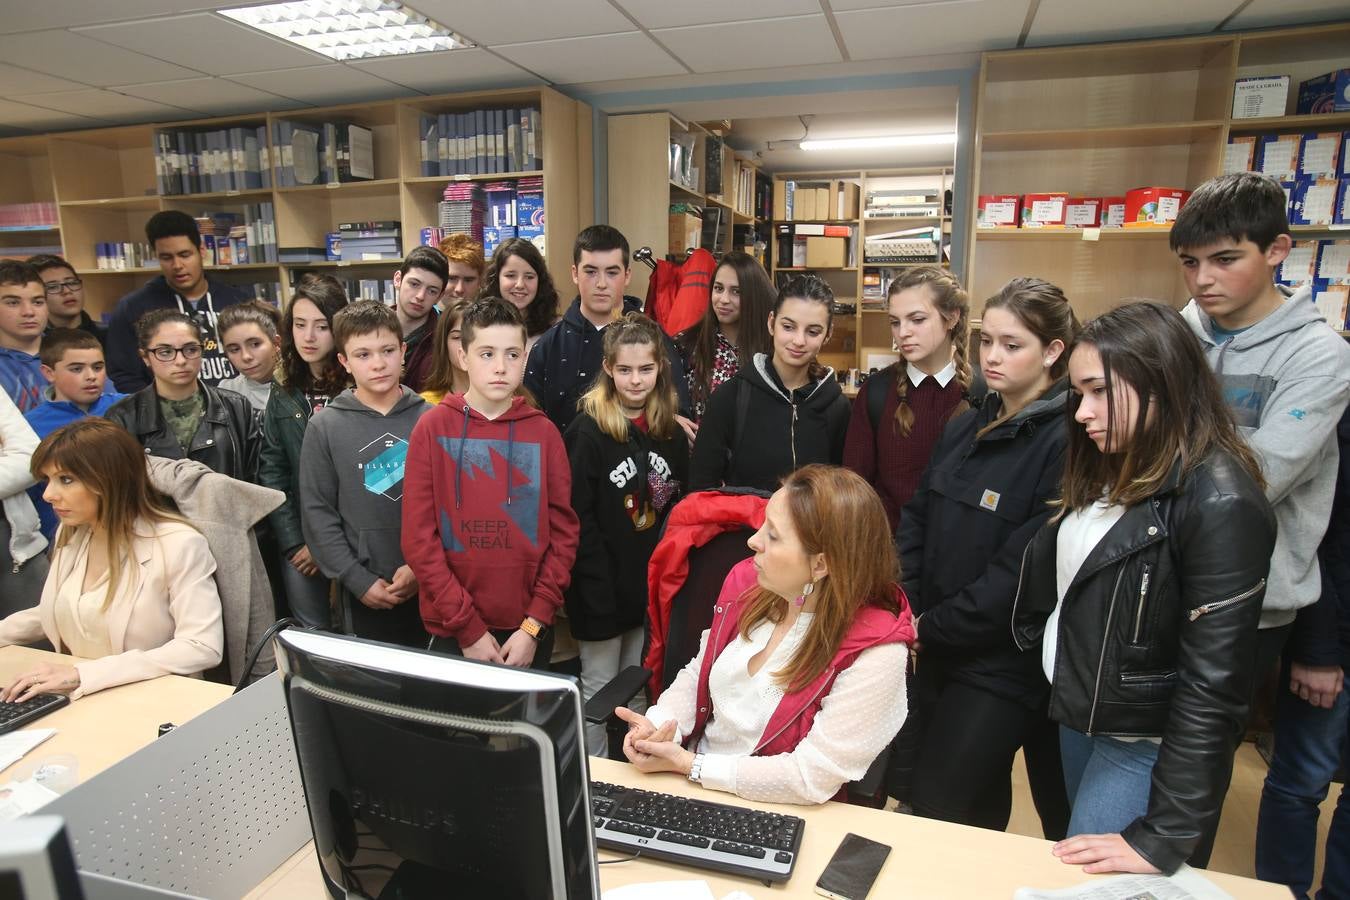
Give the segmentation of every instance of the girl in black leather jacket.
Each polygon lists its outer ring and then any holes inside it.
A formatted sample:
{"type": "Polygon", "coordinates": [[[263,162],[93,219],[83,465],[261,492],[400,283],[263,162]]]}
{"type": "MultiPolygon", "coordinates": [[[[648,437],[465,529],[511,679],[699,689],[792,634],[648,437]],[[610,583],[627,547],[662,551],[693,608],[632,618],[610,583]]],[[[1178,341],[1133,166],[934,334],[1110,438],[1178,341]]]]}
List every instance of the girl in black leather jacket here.
{"type": "Polygon", "coordinates": [[[1120,307],[1088,323],[1070,351],[1071,415],[1060,512],[1028,545],[1013,614],[1013,638],[1023,650],[1038,650],[1051,685],[1050,715],[1060,723],[1065,779],[1073,809],[1068,839],[1055,844],[1055,855],[1090,872],[1174,872],[1217,824],[1251,695],[1257,628],[1276,528],[1256,461],[1237,434],[1198,342],[1175,310],[1157,302],[1139,302],[1120,307]]]}
{"type": "Polygon", "coordinates": [[[141,357],[152,374],[154,382],[110,407],[105,417],[127,429],[150,455],[173,459],[192,459],[203,463],[214,471],[244,481],[255,482],[261,438],[259,420],[248,400],[232,391],[204,384],[199,377],[205,340],[210,340],[196,321],[172,308],[147,312],[136,324],[141,357]]]}

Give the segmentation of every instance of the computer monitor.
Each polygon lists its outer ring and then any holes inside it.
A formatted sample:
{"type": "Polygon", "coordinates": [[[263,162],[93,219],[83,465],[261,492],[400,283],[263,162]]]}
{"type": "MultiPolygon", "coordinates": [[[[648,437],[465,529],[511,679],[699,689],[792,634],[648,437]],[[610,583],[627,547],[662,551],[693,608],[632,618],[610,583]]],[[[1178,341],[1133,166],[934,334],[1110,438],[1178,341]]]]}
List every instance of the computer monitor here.
{"type": "Polygon", "coordinates": [[[292,629],[278,635],[278,659],[319,861],[330,896],[381,898],[502,897],[599,900],[580,689],[574,679],[334,635],[292,629]]]}
{"type": "Polygon", "coordinates": [[[4,900],[81,900],[84,896],[78,876],[75,861],[62,818],[55,816],[31,815],[0,824],[0,897],[4,900]]]}

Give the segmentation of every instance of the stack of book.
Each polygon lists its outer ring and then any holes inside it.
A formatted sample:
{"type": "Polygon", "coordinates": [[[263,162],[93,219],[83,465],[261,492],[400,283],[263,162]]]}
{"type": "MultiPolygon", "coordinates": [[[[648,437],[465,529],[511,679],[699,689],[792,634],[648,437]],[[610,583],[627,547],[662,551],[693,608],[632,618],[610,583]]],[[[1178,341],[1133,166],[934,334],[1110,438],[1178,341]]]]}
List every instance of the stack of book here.
{"type": "MultiPolygon", "coordinates": [[[[374,300],[392,306],[397,298],[391,278],[356,278],[344,273],[331,273],[336,278],[351,301],[366,300],[374,300]]],[[[299,269],[292,272],[292,279],[298,278],[304,271],[299,269]]]]}
{"type": "Polygon", "coordinates": [[[153,264],[155,257],[153,250],[147,242],[96,242],[96,270],[119,270],[143,268],[153,264]]]}
{"type": "Polygon", "coordinates": [[[486,216],[486,195],[481,184],[470,182],[452,182],[445,187],[438,208],[437,224],[446,233],[464,233],[481,242],[486,216]]]}
{"type": "Polygon", "coordinates": [[[312,247],[296,246],[294,247],[280,247],[278,251],[279,262],[284,265],[296,265],[310,263],[323,263],[329,261],[325,247],[312,247]]]}
{"type": "Polygon", "coordinates": [[[941,210],[941,195],[935,191],[907,189],[868,191],[863,215],[865,219],[909,218],[916,217],[939,217],[941,210]]]}
{"type": "Polygon", "coordinates": [[[338,230],[341,237],[341,261],[402,260],[401,222],[394,220],[339,223],[338,230]]]}
{"type": "Polygon", "coordinates": [[[539,136],[539,110],[535,108],[497,108],[422,115],[419,120],[421,175],[426,176],[451,175],[478,175],[540,170],[542,145],[539,136]]]}
{"type": "Polygon", "coordinates": [[[273,141],[273,158],[279,187],[353,182],[374,179],[375,171],[372,130],[355,124],[342,122],[315,123],[281,119],[274,122],[273,141]]]}
{"type": "Polygon", "coordinates": [[[58,227],[57,207],[55,203],[47,202],[0,204],[0,230],[9,231],[32,230],[36,231],[51,230],[58,227]]]}
{"type": "Polygon", "coordinates": [[[223,212],[205,212],[195,218],[202,237],[203,260],[207,266],[240,265],[250,263],[278,262],[275,232],[275,217],[273,203],[269,202],[245,205],[243,213],[223,212]]]}
{"type": "Polygon", "coordinates": [[[208,130],[194,129],[160,129],[155,132],[154,151],[158,192],[162,195],[259,190],[272,187],[265,124],[208,130]]]}

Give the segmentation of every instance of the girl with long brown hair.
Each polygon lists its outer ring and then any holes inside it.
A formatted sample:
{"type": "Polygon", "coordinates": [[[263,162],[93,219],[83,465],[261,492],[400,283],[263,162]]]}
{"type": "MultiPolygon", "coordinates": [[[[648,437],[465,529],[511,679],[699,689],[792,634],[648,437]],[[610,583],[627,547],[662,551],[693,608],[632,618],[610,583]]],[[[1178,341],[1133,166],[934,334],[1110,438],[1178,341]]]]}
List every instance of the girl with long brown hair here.
{"type": "Polygon", "coordinates": [[[971,408],[972,370],[966,355],[969,336],[969,296],[955,276],[938,266],[908,268],[888,289],[888,315],[893,341],[902,359],[869,378],[853,403],[842,461],[874,485],[885,505],[892,530],[898,525],[902,508],[911,498],[944,426],[949,420],[971,408]]]}
{"type": "Polygon", "coordinates": [[[1040,663],[1053,688],[1048,712],[1060,724],[1065,780],[1072,809],[1067,838],[1053,849],[1062,860],[1094,872],[1172,872],[1205,845],[1216,829],[1254,686],[1257,630],[1277,528],[1255,457],[1239,436],[1197,339],[1177,311],[1161,303],[1136,301],[1090,321],[1070,350],[1070,426],[1059,513],[1027,548],[1012,618],[1014,641],[1040,663]]]}
{"type": "MultiPolygon", "coordinates": [[[[676,420],[678,402],[660,326],[641,313],[629,313],[604,330],[602,370],[591,389],[582,397],[580,413],[563,434],[570,462],[572,507],[580,520],[580,538],[570,584],[565,595],[567,620],[579,646],[582,691],[587,700],[625,668],[641,662],[648,597],[647,565],[660,536],[665,515],[686,486],[689,455],[686,437],[676,420]]],[[[589,726],[588,739],[591,754],[603,755],[606,737],[602,726],[589,726]]]]}
{"type": "Polygon", "coordinates": [[[512,238],[500,243],[492,255],[478,297],[499,296],[515,306],[520,313],[527,330],[526,355],[541,335],[560,318],[558,293],[541,252],[529,239],[512,238]]]}
{"type": "Polygon", "coordinates": [[[981,332],[981,366],[991,392],[980,408],[955,418],[945,427],[915,494],[902,513],[898,536],[905,588],[917,613],[919,666],[909,698],[914,712],[904,738],[915,746],[912,805],[916,814],[998,830],[1006,828],[1011,808],[1011,771],[1016,751],[1024,746],[1033,794],[1046,836],[1062,836],[1068,818],[1055,731],[1044,712],[1046,686],[1035,662],[1014,647],[1006,624],[1014,598],[1020,556],[1033,535],[1051,514],[1050,501],[1058,496],[1066,433],[1065,350],[1078,329],[1070,304],[1060,289],[1039,279],[1018,277],[985,303],[981,332]]]}
{"type": "Polygon", "coordinates": [[[771,334],[763,325],[772,311],[776,299],[773,284],[761,264],[753,257],[741,251],[731,251],[721,258],[709,287],[709,301],[706,311],[698,323],[677,335],[675,341],[683,357],[693,421],[696,425],[702,418],[709,399],[715,391],[753,361],[756,353],[772,354],[771,334]]]}
{"type": "Polygon", "coordinates": [[[906,598],[895,583],[896,562],[884,511],[874,490],[857,474],[841,467],[808,465],[790,474],[768,502],[763,525],[748,542],[755,555],[732,568],[716,601],[714,616],[699,651],[645,716],[622,707],[615,712],[631,724],[623,746],[627,758],[642,771],[676,771],[705,786],[763,802],[819,803],[837,796],[846,783],[859,779],[896,734],[906,715],[905,670],[913,630],[906,598]]]}
{"type": "Polygon", "coordinates": [[[465,311],[473,301],[461,298],[449,304],[439,317],[434,337],[431,365],[420,394],[428,403],[437,404],[448,394],[463,394],[469,387],[467,372],[458,365],[454,347],[460,345],[461,325],[465,311]]]}
{"type": "Polygon", "coordinates": [[[46,482],[44,496],[60,519],[50,570],[39,605],[0,620],[0,646],[31,643],[45,637],[56,650],[84,659],[73,666],[43,662],[16,677],[0,695],[5,702],[21,702],[43,692],[80,695],[165,674],[193,675],[216,666],[222,658],[224,643],[220,597],[213,577],[216,565],[203,535],[169,511],[150,486],[143,449],[127,431],[106,419],[90,417],[57,429],[41,442],[31,458],[31,475],[46,482]]]}

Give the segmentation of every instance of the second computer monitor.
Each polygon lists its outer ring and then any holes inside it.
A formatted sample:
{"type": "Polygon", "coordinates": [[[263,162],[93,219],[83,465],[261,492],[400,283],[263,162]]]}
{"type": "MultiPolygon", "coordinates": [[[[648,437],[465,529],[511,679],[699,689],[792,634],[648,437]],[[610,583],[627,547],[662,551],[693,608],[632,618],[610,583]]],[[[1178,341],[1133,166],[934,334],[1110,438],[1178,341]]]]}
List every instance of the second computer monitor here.
{"type": "Polygon", "coordinates": [[[278,636],[278,657],[318,855],[327,888],[333,897],[506,897],[599,900],[580,692],[573,679],[481,663],[345,637],[292,630],[278,636]]]}

